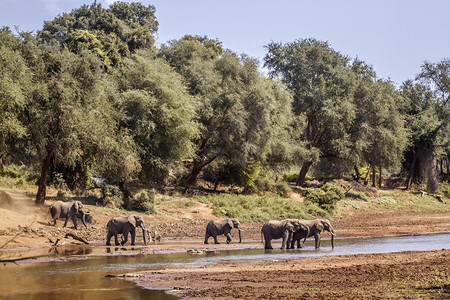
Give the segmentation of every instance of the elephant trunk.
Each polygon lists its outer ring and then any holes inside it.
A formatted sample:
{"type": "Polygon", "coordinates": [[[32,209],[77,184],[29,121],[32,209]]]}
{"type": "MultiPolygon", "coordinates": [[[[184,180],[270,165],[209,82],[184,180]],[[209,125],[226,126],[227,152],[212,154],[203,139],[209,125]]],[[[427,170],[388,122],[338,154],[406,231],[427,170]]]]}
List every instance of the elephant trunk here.
{"type": "Polygon", "coordinates": [[[333,227],[330,225],[331,241],[332,248],[334,248],[334,237],[335,235],[333,227]]]}
{"type": "Polygon", "coordinates": [[[310,229],[309,226],[301,224],[303,225],[300,226],[304,226],[306,228],[307,234],[305,236],[303,243],[305,243],[307,238],[308,237],[310,233],[310,229]]]}
{"type": "Polygon", "coordinates": [[[239,235],[239,243],[243,242],[242,241],[241,235],[241,231],[242,231],[240,227],[236,228],[238,229],[239,235]]]}
{"type": "Polygon", "coordinates": [[[80,211],[82,215],[82,219],[81,219],[83,224],[87,230],[87,226],[85,221],[85,217],[86,213],[85,214],[84,210],[80,210],[80,211]]]}
{"type": "Polygon", "coordinates": [[[142,224],[139,226],[142,228],[142,232],[144,244],[145,246],[147,245],[146,236],[146,231],[145,226],[146,225],[142,224]]]}

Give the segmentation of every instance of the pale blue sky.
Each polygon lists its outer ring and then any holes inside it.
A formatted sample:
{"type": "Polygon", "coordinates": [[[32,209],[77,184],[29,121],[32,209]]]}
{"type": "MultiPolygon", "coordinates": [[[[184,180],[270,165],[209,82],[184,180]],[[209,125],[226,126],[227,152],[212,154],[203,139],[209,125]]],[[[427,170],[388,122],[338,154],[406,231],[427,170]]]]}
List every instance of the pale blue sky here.
{"type": "MultiPolygon", "coordinates": [[[[324,41],[328,41],[333,48],[345,55],[358,58],[373,66],[378,76],[385,79],[389,78],[399,85],[407,79],[413,79],[420,70],[421,64],[426,60],[436,62],[450,56],[450,0],[270,0],[156,0],[152,1],[142,0],[137,2],[155,5],[159,26],[157,44],[165,43],[169,40],[181,38],[184,34],[203,35],[221,40],[224,47],[262,60],[265,54],[264,46],[273,41],[289,42],[299,39],[312,37],[324,41]]],[[[41,30],[44,21],[51,20],[60,13],[67,12],[84,4],[90,4],[94,0],[0,0],[0,26],[8,26],[12,28],[17,24],[21,30],[41,30]]],[[[107,7],[113,0],[97,0],[107,7]]]]}

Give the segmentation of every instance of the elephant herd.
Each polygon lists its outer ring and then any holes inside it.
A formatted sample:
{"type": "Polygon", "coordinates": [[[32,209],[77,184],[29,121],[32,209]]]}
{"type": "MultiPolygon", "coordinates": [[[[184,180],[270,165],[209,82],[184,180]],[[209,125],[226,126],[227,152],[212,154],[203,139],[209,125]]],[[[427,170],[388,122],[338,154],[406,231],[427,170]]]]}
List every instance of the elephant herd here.
{"type": "MultiPolygon", "coordinates": [[[[111,245],[110,240],[114,235],[115,244],[116,246],[125,244],[128,240],[129,233],[131,236],[131,245],[135,245],[136,230],[137,226],[141,228],[144,242],[146,246],[146,233],[149,237],[149,231],[145,226],[144,220],[141,216],[133,215],[125,217],[114,217],[109,220],[107,224],[107,230],[106,245],[111,245]],[[118,238],[118,234],[122,234],[122,238],[120,244],[118,238]]],[[[56,201],[50,207],[50,213],[52,217],[50,224],[56,225],[56,220],[59,218],[65,218],[65,222],[63,227],[66,227],[68,220],[71,218],[75,229],[77,229],[77,214],[81,216],[82,223],[87,228],[85,221],[85,217],[87,214],[83,208],[83,204],[79,201],[66,202],[56,201]]]]}
{"type": "MultiPolygon", "coordinates": [[[[297,248],[301,248],[300,241],[305,242],[308,237],[314,236],[316,249],[320,247],[320,235],[323,231],[327,231],[331,233],[331,244],[334,249],[334,230],[329,220],[323,219],[306,220],[294,219],[287,219],[283,220],[272,220],[264,223],[261,229],[261,234],[264,238],[265,244],[265,249],[273,249],[271,241],[275,239],[282,239],[282,244],[281,249],[293,249],[296,242],[297,248]]],[[[107,230],[106,245],[109,247],[112,236],[116,246],[125,244],[128,240],[128,235],[131,234],[131,245],[135,245],[136,227],[141,227],[145,246],[147,244],[146,235],[150,235],[142,217],[137,215],[131,215],[124,217],[114,217],[109,220],[107,224],[107,230]],[[118,234],[122,234],[122,239],[119,244],[118,234]]],[[[87,213],[83,210],[83,204],[79,201],[66,202],[56,201],[50,207],[53,225],[56,225],[57,218],[65,218],[64,228],[66,226],[69,219],[72,219],[75,229],[77,229],[77,215],[81,216],[82,223],[87,228],[85,221],[85,217],[87,213]]],[[[230,232],[234,228],[238,229],[239,235],[239,242],[242,242],[240,222],[235,218],[229,218],[225,219],[211,221],[207,223],[204,244],[208,244],[209,237],[213,237],[215,244],[219,244],[216,236],[223,235],[227,237],[226,241],[228,245],[231,241],[231,236],[230,232]]]]}
{"type": "MultiPolygon", "coordinates": [[[[308,220],[290,219],[283,220],[272,220],[264,223],[261,229],[261,234],[264,238],[265,244],[265,249],[273,249],[271,242],[274,239],[282,239],[282,244],[281,249],[293,249],[297,241],[297,248],[301,248],[300,242],[303,238],[305,242],[308,237],[314,236],[315,240],[315,247],[317,250],[320,246],[320,235],[323,231],[327,231],[331,233],[331,244],[334,249],[334,230],[329,220],[323,219],[308,220]]],[[[204,244],[208,244],[209,237],[213,237],[215,244],[218,244],[217,236],[222,234],[227,237],[227,244],[231,243],[231,237],[230,232],[232,228],[237,228],[239,233],[239,242],[242,242],[240,224],[238,219],[234,218],[228,218],[223,220],[211,221],[207,225],[206,230],[204,244]]]]}

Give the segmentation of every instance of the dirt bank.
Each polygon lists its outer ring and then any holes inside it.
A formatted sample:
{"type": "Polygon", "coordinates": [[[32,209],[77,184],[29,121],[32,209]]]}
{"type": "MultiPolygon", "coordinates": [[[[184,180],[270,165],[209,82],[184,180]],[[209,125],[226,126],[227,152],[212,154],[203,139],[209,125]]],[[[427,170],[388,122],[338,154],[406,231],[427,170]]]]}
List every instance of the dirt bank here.
{"type": "MultiPolygon", "coordinates": [[[[62,227],[64,220],[58,220],[57,226],[49,226],[50,215],[48,210],[53,200],[46,200],[44,206],[38,207],[34,206],[34,198],[16,190],[0,189],[0,251],[7,251],[22,250],[46,247],[51,247],[56,240],[60,239],[59,245],[79,242],[64,236],[68,233],[73,233],[93,243],[104,244],[106,235],[106,223],[112,216],[124,216],[131,213],[121,210],[113,210],[98,206],[88,198],[81,199],[85,206],[85,210],[90,212],[93,217],[93,222],[88,224],[87,230],[81,226],[79,230],[74,230],[70,220],[67,228],[62,227]]],[[[447,209],[443,211],[416,211],[412,212],[392,211],[384,209],[343,207],[341,204],[341,216],[330,218],[338,237],[374,236],[429,233],[450,231],[450,214],[447,209]]],[[[158,208],[165,213],[157,215],[143,215],[146,223],[152,225],[152,230],[169,240],[183,240],[187,239],[197,241],[200,246],[203,240],[205,227],[209,220],[216,219],[211,208],[201,202],[197,202],[196,207],[180,208],[173,209],[163,206],[158,208]]],[[[243,240],[257,241],[261,239],[260,234],[261,222],[251,224],[242,224],[243,232],[243,240]]],[[[234,240],[237,240],[237,232],[233,229],[232,234],[234,240]]],[[[138,243],[143,243],[139,232],[138,233],[138,243]]],[[[225,237],[221,236],[218,241],[225,241],[225,237]]],[[[324,237],[329,237],[329,233],[325,233],[324,237]]]]}
{"type": "Polygon", "coordinates": [[[449,270],[450,250],[427,252],[409,252],[371,255],[344,256],[281,261],[256,264],[226,264],[197,268],[143,272],[143,277],[134,280],[138,285],[159,289],[165,289],[172,293],[188,298],[225,299],[237,298],[250,299],[333,299],[337,298],[346,299],[449,299],[450,293],[450,274],[449,270]]]}

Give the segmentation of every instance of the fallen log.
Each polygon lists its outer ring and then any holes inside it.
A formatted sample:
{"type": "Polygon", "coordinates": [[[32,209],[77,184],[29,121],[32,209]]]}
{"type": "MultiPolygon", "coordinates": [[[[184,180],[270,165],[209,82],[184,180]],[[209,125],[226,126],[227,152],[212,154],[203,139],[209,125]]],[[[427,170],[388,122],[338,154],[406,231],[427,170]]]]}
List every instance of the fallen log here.
{"type": "Polygon", "coordinates": [[[85,244],[89,244],[89,242],[83,238],[76,235],[72,233],[67,233],[65,236],[65,238],[70,237],[76,240],[83,242],[85,244]]]}

